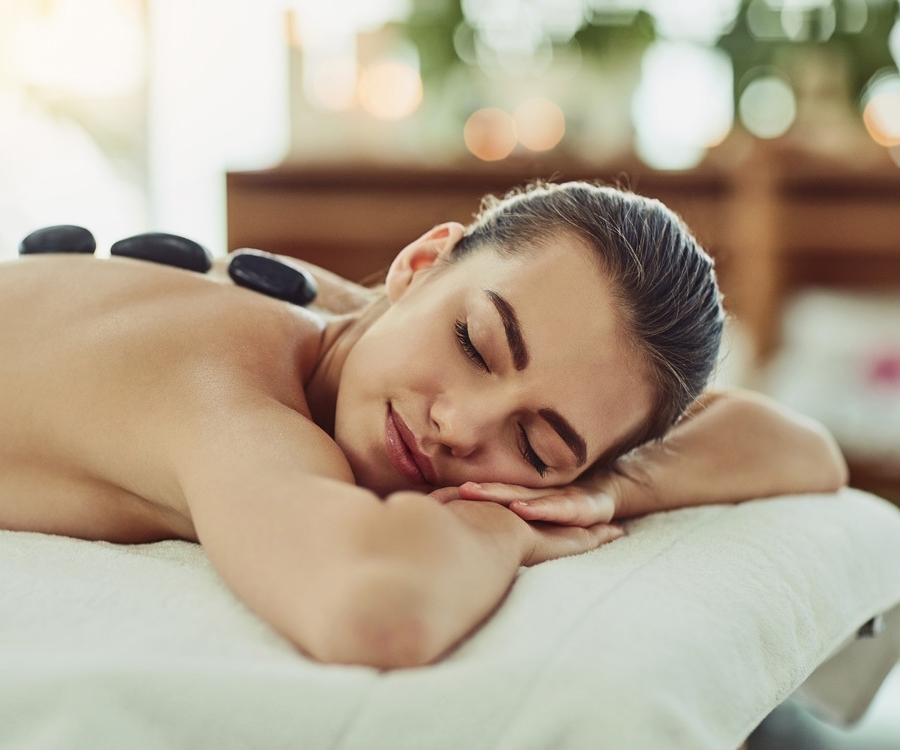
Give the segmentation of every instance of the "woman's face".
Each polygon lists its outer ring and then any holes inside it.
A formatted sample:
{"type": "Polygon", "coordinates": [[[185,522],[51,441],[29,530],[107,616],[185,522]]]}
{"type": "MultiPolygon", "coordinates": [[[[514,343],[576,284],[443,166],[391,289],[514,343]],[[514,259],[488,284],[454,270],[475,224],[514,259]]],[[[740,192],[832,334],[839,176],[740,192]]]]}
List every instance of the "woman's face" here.
{"type": "Polygon", "coordinates": [[[535,487],[565,484],[573,480],[602,453],[650,416],[652,392],[641,357],[622,339],[615,301],[607,282],[589,252],[576,238],[563,235],[540,249],[523,249],[510,259],[485,247],[448,266],[439,262],[457,237],[440,237],[416,256],[415,242],[400,254],[387,279],[392,305],[361,337],[346,358],[341,376],[335,420],[335,437],[348,459],[357,482],[383,495],[402,489],[428,490],[465,483],[494,481],[535,487]]]}

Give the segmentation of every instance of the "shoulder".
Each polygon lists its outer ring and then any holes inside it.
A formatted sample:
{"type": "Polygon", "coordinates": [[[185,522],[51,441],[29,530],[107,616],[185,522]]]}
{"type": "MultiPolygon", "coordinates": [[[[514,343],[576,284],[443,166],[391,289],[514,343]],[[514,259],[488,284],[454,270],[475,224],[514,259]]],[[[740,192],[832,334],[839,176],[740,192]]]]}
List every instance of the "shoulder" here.
{"type": "Polygon", "coordinates": [[[266,475],[269,479],[286,473],[316,475],[353,483],[354,479],[344,454],[333,440],[308,417],[266,393],[237,386],[211,397],[202,396],[196,400],[190,417],[184,421],[175,449],[176,461],[186,471],[205,463],[210,471],[224,477],[235,471],[266,475]]]}
{"type": "MultiPolygon", "coordinates": [[[[302,259],[284,256],[275,256],[283,263],[300,267],[306,270],[315,278],[318,288],[318,293],[313,305],[316,309],[335,314],[345,314],[358,311],[375,301],[382,293],[379,288],[366,286],[344,278],[328,270],[302,259]]],[[[211,276],[222,282],[231,283],[228,273],[228,266],[232,257],[242,250],[238,250],[224,258],[219,258],[214,261],[211,276]]]]}

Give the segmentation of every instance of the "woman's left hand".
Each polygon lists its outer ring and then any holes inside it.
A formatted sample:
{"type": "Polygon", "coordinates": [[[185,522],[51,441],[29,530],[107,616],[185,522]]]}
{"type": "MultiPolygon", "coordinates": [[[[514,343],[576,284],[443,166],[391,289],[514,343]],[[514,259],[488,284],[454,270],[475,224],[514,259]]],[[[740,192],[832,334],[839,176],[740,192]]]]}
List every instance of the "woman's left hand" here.
{"type": "Polygon", "coordinates": [[[456,499],[489,501],[504,505],[524,520],[548,522],[562,525],[587,527],[600,523],[608,523],[614,518],[616,509],[612,483],[607,486],[579,484],[545,488],[531,488],[501,483],[482,483],[467,482],[457,488],[453,487],[439,489],[430,494],[441,503],[456,499]]]}

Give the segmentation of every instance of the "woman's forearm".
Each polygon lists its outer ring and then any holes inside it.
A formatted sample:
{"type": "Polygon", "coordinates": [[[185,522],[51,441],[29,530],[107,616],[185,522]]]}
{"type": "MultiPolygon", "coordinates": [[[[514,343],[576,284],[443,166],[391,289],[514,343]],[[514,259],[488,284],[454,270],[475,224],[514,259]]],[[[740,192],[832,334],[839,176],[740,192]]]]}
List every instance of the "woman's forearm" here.
{"type": "Polygon", "coordinates": [[[354,563],[343,579],[344,591],[330,615],[326,631],[314,646],[314,655],[322,661],[363,664],[384,668],[419,666],[434,661],[461,640],[494,609],[506,593],[525,555],[524,523],[503,507],[462,501],[443,505],[412,492],[390,496],[355,541],[354,563]]]}
{"type": "Polygon", "coordinates": [[[705,394],[662,443],[644,446],[622,460],[623,475],[606,479],[612,484],[617,517],[635,516],[658,510],[712,503],[732,503],[748,499],[794,493],[830,492],[846,484],[848,476],[846,464],[834,440],[822,426],[812,420],[792,412],[762,396],[742,391],[705,394]]]}
{"type": "Polygon", "coordinates": [[[622,535],[621,528],[600,524],[589,527],[534,527],[500,504],[455,500],[443,502],[410,491],[390,495],[382,505],[356,518],[347,531],[349,563],[338,577],[340,594],[326,611],[318,613],[319,637],[308,640],[311,653],[325,662],[356,663],[388,668],[417,666],[435,661],[463,639],[493,611],[505,595],[520,567],[591,550],[622,535]]]}
{"type": "Polygon", "coordinates": [[[319,661],[393,668],[416,666],[438,658],[481,622],[503,597],[520,566],[530,552],[526,524],[504,507],[461,501],[444,505],[419,493],[398,493],[383,501],[360,488],[328,480],[280,472],[281,466],[253,466],[246,479],[237,465],[225,476],[188,484],[197,533],[219,573],[241,599],[282,634],[319,661]]]}

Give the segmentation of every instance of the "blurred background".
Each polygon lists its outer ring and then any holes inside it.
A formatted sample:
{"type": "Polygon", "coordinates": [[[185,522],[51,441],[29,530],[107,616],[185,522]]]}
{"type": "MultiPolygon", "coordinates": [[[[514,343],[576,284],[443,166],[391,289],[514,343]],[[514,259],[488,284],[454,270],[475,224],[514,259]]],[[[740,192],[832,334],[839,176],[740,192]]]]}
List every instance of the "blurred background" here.
{"type": "Polygon", "coordinates": [[[92,229],[102,255],[115,240],[151,229],[184,234],[206,245],[216,256],[244,245],[300,256],[359,280],[384,267],[399,248],[440,220],[470,220],[481,195],[537,179],[603,179],[661,199],[680,212],[715,257],[732,320],[718,380],[765,391],[831,427],[851,462],[852,483],[900,502],[900,10],[897,0],[349,0],[0,0],[0,259],[14,257],[21,237],[42,226],[72,222],[92,229]]]}
{"type": "Polygon", "coordinates": [[[900,501],[900,26],[897,0],[355,0],[332,4],[301,0],[0,0],[0,257],[13,257],[21,237],[41,226],[74,222],[94,231],[102,254],[115,240],[147,230],[177,232],[202,242],[217,256],[242,245],[302,256],[358,280],[386,266],[396,250],[440,220],[470,220],[481,195],[537,179],[600,178],[662,199],[680,213],[715,257],[733,321],[719,381],[760,388],[829,425],[851,459],[854,483],[900,501]]]}

